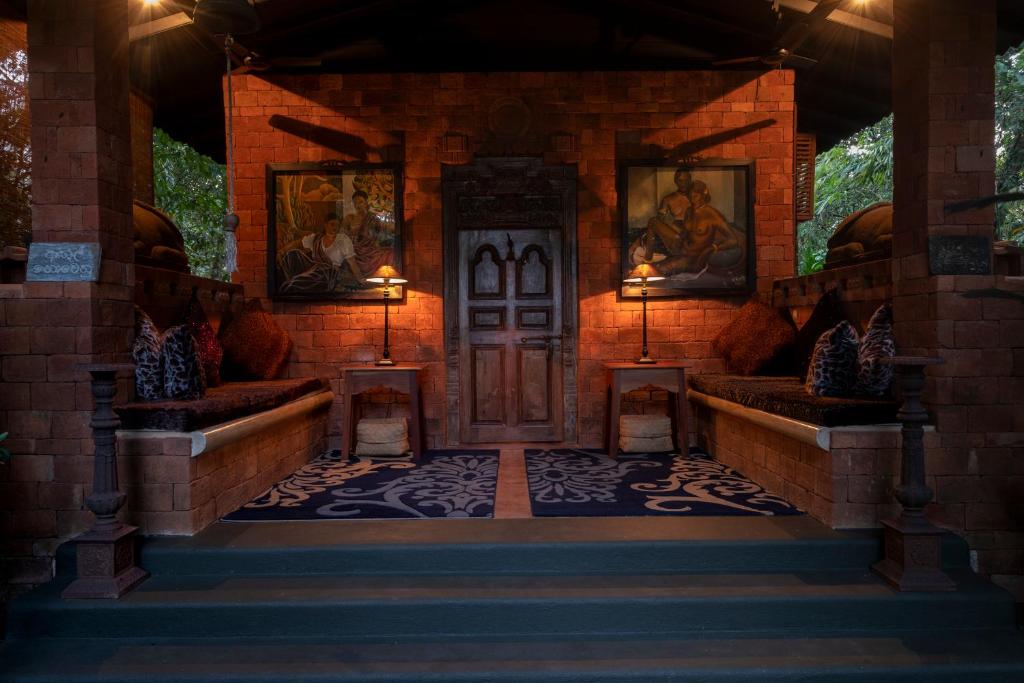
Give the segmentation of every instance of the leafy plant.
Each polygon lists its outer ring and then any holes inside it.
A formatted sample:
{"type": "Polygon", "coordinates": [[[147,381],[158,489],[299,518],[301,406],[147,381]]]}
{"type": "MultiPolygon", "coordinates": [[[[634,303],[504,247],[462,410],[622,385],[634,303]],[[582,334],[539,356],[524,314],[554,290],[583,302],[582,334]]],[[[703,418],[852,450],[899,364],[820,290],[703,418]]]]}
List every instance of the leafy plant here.
{"type": "Polygon", "coordinates": [[[24,246],[31,231],[31,212],[30,207],[31,185],[31,151],[27,102],[27,53],[23,50],[17,50],[0,60],[0,247],[7,245],[24,246]]]}
{"type": "MultiPolygon", "coordinates": [[[[10,450],[2,445],[0,445],[0,464],[5,464],[9,462],[11,458],[11,454],[10,450]]],[[[8,436],[8,432],[3,432],[5,433],[0,433],[0,443],[6,440],[8,436]]]]}
{"type": "MultiPolygon", "coordinates": [[[[851,213],[878,201],[892,201],[892,114],[839,143],[816,157],[815,218],[797,225],[797,263],[799,275],[815,272],[823,267],[829,238],[841,220],[851,213]]],[[[1011,192],[1024,188],[1024,43],[998,56],[995,61],[995,118],[996,186],[992,192],[1011,192]]],[[[996,238],[1013,240],[1024,246],[1024,202],[1007,202],[996,206],[996,238]]]]}
{"type": "Polygon", "coordinates": [[[153,151],[155,205],[173,218],[182,233],[193,274],[226,281],[231,277],[224,267],[225,239],[222,223],[226,208],[225,181],[225,166],[198,152],[187,144],[176,141],[160,128],[154,128],[153,151]]]}

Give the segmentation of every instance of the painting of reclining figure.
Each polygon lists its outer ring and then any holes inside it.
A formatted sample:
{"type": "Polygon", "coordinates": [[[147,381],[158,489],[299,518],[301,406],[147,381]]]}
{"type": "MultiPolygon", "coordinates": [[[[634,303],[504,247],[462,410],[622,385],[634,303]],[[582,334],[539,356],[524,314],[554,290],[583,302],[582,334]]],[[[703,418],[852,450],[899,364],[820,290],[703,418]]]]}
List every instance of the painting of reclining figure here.
{"type": "MultiPolygon", "coordinates": [[[[276,299],[315,300],[380,298],[380,287],[365,280],[380,266],[387,264],[401,268],[400,197],[397,168],[391,167],[362,167],[327,168],[316,165],[271,166],[268,170],[269,221],[268,276],[270,296],[276,299]]],[[[394,295],[402,296],[399,288],[394,295]]]]}
{"type": "MultiPolygon", "coordinates": [[[[687,294],[727,295],[748,293],[754,288],[753,189],[753,163],[746,160],[715,160],[682,166],[631,162],[619,168],[620,202],[623,219],[623,277],[638,264],[649,263],[657,267],[665,279],[649,283],[649,296],[673,296],[687,294]]],[[[639,285],[623,286],[623,296],[639,296],[639,285]]]]}

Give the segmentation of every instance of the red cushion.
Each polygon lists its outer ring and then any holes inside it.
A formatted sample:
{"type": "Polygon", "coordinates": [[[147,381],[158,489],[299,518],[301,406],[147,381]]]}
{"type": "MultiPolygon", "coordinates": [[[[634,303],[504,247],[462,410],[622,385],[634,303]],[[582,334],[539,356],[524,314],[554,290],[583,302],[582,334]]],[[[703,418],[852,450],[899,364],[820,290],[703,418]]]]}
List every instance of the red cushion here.
{"type": "Polygon", "coordinates": [[[220,370],[224,352],[220,342],[202,306],[194,295],[189,304],[186,322],[195,340],[196,352],[203,367],[207,387],[215,387],[221,383],[220,370]]]}
{"type": "Polygon", "coordinates": [[[286,331],[278,325],[271,314],[260,309],[257,302],[252,302],[247,308],[223,323],[219,338],[224,351],[224,361],[222,372],[225,379],[244,380],[248,379],[269,380],[278,376],[285,367],[291,350],[292,342],[286,331]]]}
{"type": "Polygon", "coordinates": [[[738,312],[735,318],[721,330],[713,341],[713,347],[723,359],[728,372],[741,375],[750,375],[756,373],[781,354],[788,352],[796,336],[795,325],[776,309],[753,299],[746,303],[738,312]]]}

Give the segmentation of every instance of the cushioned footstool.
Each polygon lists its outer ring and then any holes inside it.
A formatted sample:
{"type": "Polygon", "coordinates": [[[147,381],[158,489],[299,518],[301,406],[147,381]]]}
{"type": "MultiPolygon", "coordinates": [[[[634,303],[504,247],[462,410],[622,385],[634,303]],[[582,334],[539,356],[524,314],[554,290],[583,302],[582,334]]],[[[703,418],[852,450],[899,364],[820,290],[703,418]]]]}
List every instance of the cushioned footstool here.
{"type": "Polygon", "coordinates": [[[357,443],[355,451],[355,455],[403,455],[410,450],[407,422],[405,418],[364,418],[358,422],[356,430],[357,443]]]}
{"type": "Polygon", "coordinates": [[[623,415],[620,419],[619,439],[618,446],[624,452],[635,453],[673,451],[672,429],[671,420],[667,415],[623,415]]]}

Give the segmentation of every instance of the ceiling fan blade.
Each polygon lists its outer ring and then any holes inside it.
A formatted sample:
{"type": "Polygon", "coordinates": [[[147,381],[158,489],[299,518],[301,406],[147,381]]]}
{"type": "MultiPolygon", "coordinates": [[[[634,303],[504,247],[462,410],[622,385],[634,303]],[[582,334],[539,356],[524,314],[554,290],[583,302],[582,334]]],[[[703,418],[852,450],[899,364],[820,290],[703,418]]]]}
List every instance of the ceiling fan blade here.
{"type": "Polygon", "coordinates": [[[812,11],[799,19],[786,30],[776,42],[776,47],[793,52],[806,41],[808,37],[826,21],[833,11],[837,9],[844,0],[820,0],[812,11]]]}
{"type": "Polygon", "coordinates": [[[818,60],[799,55],[791,54],[786,57],[783,62],[787,66],[801,68],[810,68],[818,64],[818,60]]]}
{"type": "Polygon", "coordinates": [[[762,62],[764,57],[760,56],[748,56],[750,57],[745,57],[721,60],[717,60],[710,63],[714,66],[720,66],[749,63],[762,62]]]}

